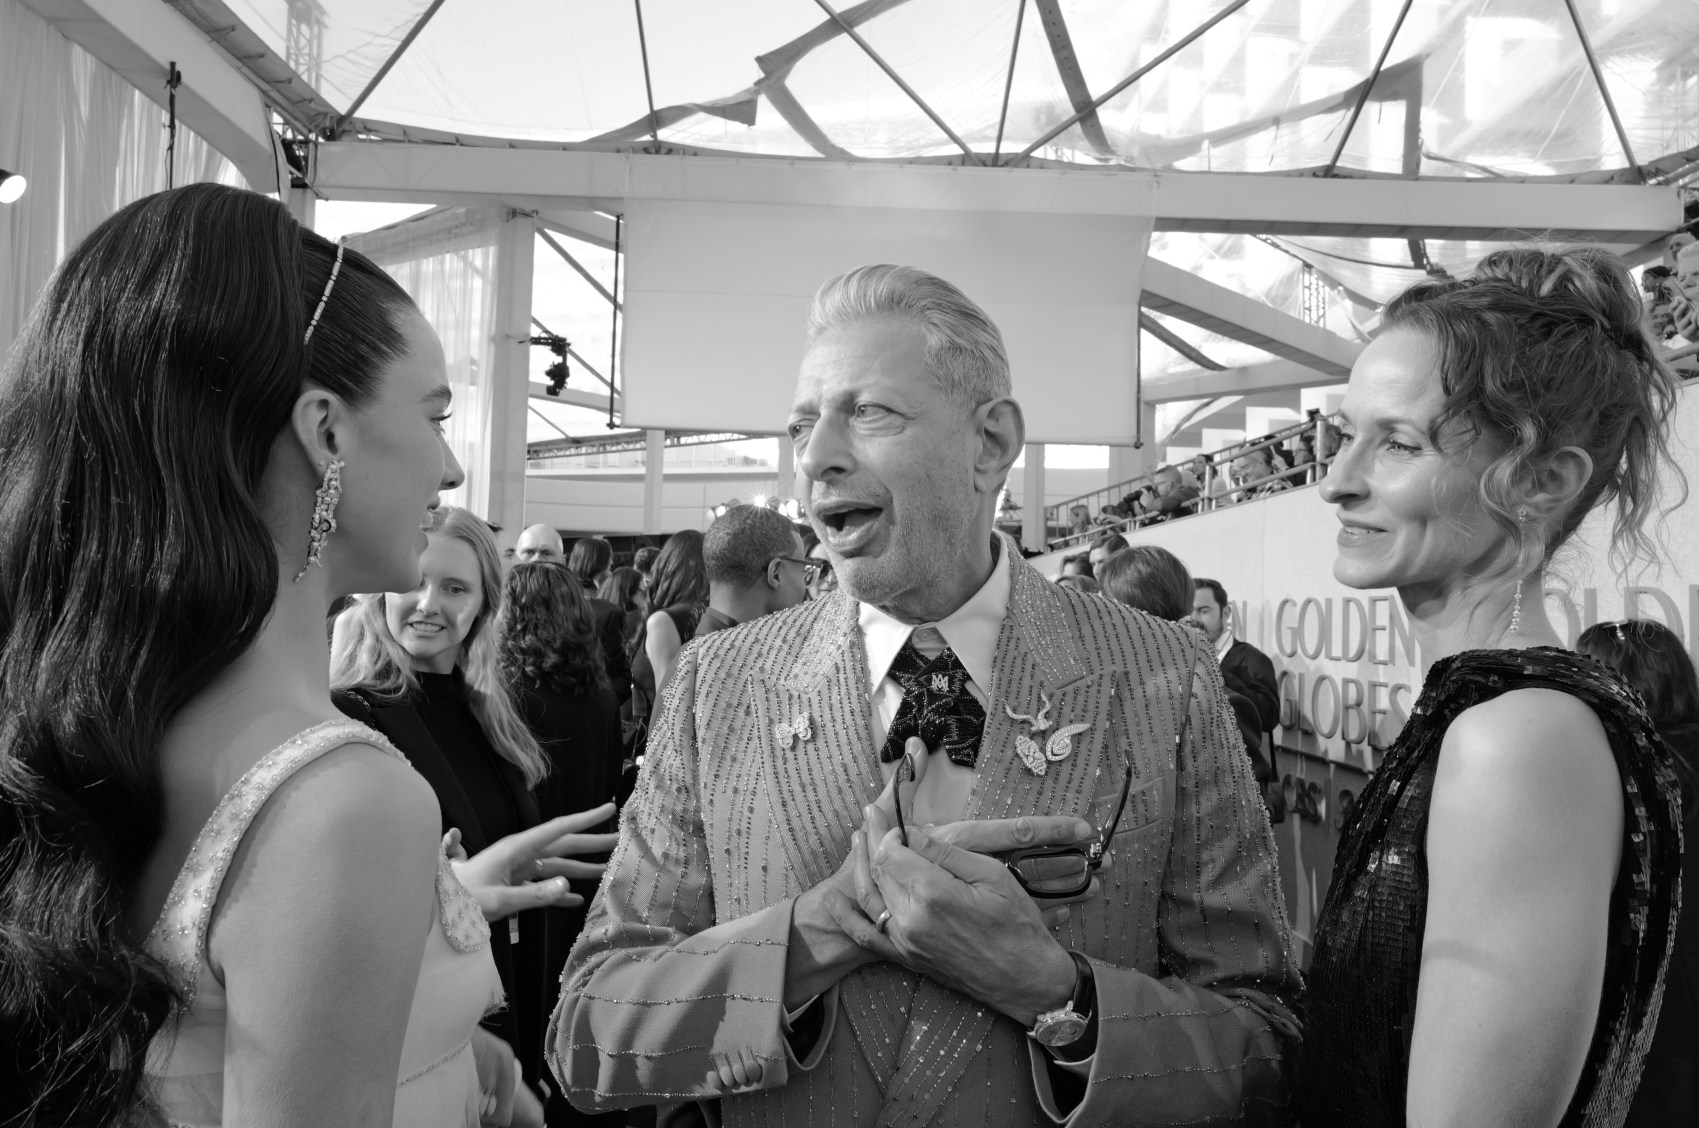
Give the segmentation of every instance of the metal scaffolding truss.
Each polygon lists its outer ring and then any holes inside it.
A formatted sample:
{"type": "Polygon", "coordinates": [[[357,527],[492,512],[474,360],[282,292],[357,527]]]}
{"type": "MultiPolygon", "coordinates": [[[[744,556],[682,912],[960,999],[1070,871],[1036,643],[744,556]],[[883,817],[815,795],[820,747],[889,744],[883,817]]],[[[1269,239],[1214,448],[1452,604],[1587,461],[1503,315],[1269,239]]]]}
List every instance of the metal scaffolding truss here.
{"type": "Polygon", "coordinates": [[[1026,20],[1027,0],[867,0],[842,9],[814,0],[820,19],[806,20],[802,0],[731,0],[707,7],[682,0],[582,5],[444,0],[166,0],[249,71],[286,119],[314,123],[323,136],[395,140],[481,138],[603,148],[627,145],[755,156],[948,161],[1016,166],[1039,160],[1087,167],[1264,172],[1268,174],[1522,177],[1580,182],[1682,179],[1699,160],[1692,120],[1699,6],[1690,0],[1363,0],[1168,0],[1146,5],[1031,0],[1040,20],[1026,20]],[[575,62],[613,82],[574,98],[531,100],[549,82],[523,71],[557,35],[559,85],[571,87],[575,62]],[[1400,102],[1415,110],[1420,122],[1364,120],[1370,104],[1400,102]],[[688,91],[685,99],[657,104],[656,91],[688,91]],[[1449,151],[1454,137],[1474,151],[1449,151]],[[628,104],[640,114],[614,121],[628,104]]]}
{"type": "MultiPolygon", "coordinates": [[[[167,0],[246,71],[284,119],[321,137],[370,143],[551,148],[990,166],[1233,172],[1277,176],[1595,183],[1683,184],[1699,171],[1699,0],[1189,0],[1130,5],[1109,0],[867,0],[840,8],[828,0],[647,0],[590,5],[460,0],[167,0]]],[[[1395,265],[1417,277],[1455,264],[1419,240],[1408,241],[1395,265]]],[[[1307,263],[1348,294],[1353,280],[1332,270],[1327,246],[1310,245],[1307,263]]],[[[1292,263],[1282,288],[1301,296],[1301,264],[1292,263]]]]}
{"type": "MultiPolygon", "coordinates": [[[[121,9],[174,11],[240,74],[295,136],[318,141],[304,175],[327,198],[467,200],[459,184],[488,157],[635,155],[714,162],[729,157],[786,175],[803,166],[963,166],[963,171],[1058,169],[1111,178],[1159,175],[1206,196],[1223,173],[1268,184],[1271,196],[1327,195],[1322,185],[1406,183],[1437,200],[1459,186],[1492,194],[1513,185],[1584,193],[1595,186],[1693,186],[1699,167],[1699,0],[965,0],[612,0],[597,4],[511,0],[25,0],[101,55],[89,9],[140,42],[145,22],[121,9]],[[379,181],[320,175],[332,149],[337,173],[349,171],[348,149],[374,152],[379,181]]],[[[1395,207],[1354,235],[1312,218],[1234,222],[1238,198],[1220,197],[1214,216],[1158,223],[1151,258],[1316,327],[1350,338],[1394,292],[1427,275],[1464,272],[1513,233],[1463,221],[1452,235],[1395,207]]],[[[1279,358],[1213,318],[1193,321],[1182,337],[1158,309],[1145,318],[1147,380],[1255,370],[1279,358]]],[[[517,207],[618,211],[617,196],[578,197],[554,185],[544,161],[538,184],[505,198],[517,207]]],[[[200,67],[184,67],[186,107],[222,106],[200,67]]],[[[215,136],[249,140],[239,162],[251,178],[272,156],[251,151],[252,126],[239,121],[215,136]]],[[[1679,221],[1673,204],[1661,229],[1631,224],[1630,253],[1679,221]]],[[[1606,230],[1558,237],[1613,239],[1606,230]]]]}

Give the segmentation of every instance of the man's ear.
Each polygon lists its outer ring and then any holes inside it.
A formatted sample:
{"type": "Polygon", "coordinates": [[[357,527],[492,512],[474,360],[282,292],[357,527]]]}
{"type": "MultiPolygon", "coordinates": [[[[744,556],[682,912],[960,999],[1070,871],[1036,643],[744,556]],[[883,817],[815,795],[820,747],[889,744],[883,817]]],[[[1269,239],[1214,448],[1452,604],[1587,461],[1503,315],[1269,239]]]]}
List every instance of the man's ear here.
{"type": "Polygon", "coordinates": [[[974,472],[977,492],[995,495],[1001,488],[1025,444],[1024,418],[1018,403],[1013,398],[1003,397],[980,406],[974,413],[974,429],[979,441],[974,472]]]}
{"type": "Polygon", "coordinates": [[[315,470],[320,470],[333,460],[345,456],[349,413],[338,396],[327,389],[309,386],[298,395],[291,414],[291,429],[304,455],[315,470]]]}
{"type": "Polygon", "coordinates": [[[784,563],[777,557],[768,562],[764,575],[764,579],[768,588],[775,591],[779,589],[781,582],[781,571],[784,563]]]}

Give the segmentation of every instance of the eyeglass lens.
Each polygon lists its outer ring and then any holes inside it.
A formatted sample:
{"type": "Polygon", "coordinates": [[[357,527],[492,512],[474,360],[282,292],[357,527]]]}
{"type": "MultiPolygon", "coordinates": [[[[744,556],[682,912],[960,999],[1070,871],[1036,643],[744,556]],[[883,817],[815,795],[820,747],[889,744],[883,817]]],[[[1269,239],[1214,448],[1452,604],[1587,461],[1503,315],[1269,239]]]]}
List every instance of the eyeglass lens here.
{"type": "Polygon", "coordinates": [[[1093,868],[1090,860],[1084,852],[1072,847],[1054,853],[1034,853],[1016,857],[1008,863],[1023,887],[1031,894],[1042,897],[1063,897],[1075,895],[1089,886],[1093,868]]]}

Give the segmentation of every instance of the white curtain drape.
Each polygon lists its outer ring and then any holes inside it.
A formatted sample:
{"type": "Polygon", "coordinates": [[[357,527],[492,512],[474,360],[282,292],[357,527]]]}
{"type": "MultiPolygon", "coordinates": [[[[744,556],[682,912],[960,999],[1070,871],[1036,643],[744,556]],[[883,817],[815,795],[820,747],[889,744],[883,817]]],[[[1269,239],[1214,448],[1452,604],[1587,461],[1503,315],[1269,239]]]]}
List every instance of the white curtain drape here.
{"type": "Polygon", "coordinates": [[[452,415],[446,426],[447,441],[467,474],[464,486],[443,496],[443,503],[461,506],[489,520],[492,453],[492,412],[491,379],[496,367],[498,245],[507,208],[445,208],[372,232],[351,236],[348,242],[390,273],[412,297],[442,342],[453,396],[452,415]]]}
{"type": "MultiPolygon", "coordinates": [[[[167,187],[165,111],[114,71],[75,44],[19,0],[0,0],[0,167],[27,176],[28,188],[21,200],[0,207],[0,355],[6,354],[50,273],[72,246],[123,205],[167,187]]],[[[178,125],[175,156],[175,184],[208,181],[247,186],[237,169],[199,136],[178,125]]]]}

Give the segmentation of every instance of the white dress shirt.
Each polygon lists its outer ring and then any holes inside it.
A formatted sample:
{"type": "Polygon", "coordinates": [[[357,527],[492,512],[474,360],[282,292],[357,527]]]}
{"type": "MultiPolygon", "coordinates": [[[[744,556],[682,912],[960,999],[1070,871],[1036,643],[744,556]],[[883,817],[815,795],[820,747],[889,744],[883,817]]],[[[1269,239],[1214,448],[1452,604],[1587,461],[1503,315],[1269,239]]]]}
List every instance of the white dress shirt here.
{"type": "MultiPolygon", "coordinates": [[[[926,654],[941,652],[940,639],[953,650],[970,676],[966,687],[983,708],[989,709],[986,687],[990,685],[996,646],[1011,594],[1011,570],[998,542],[993,542],[994,562],[990,577],[966,603],[941,621],[931,624],[905,624],[867,603],[860,604],[858,624],[868,662],[875,743],[881,748],[903,698],[903,687],[888,674],[891,665],[902,646],[914,634],[917,649],[926,654]]],[[[953,763],[947,756],[933,754],[918,762],[912,813],[905,807],[905,819],[917,825],[951,823],[964,817],[976,770],[953,763]]],[[[881,769],[888,782],[898,765],[881,762],[881,769]]]]}

